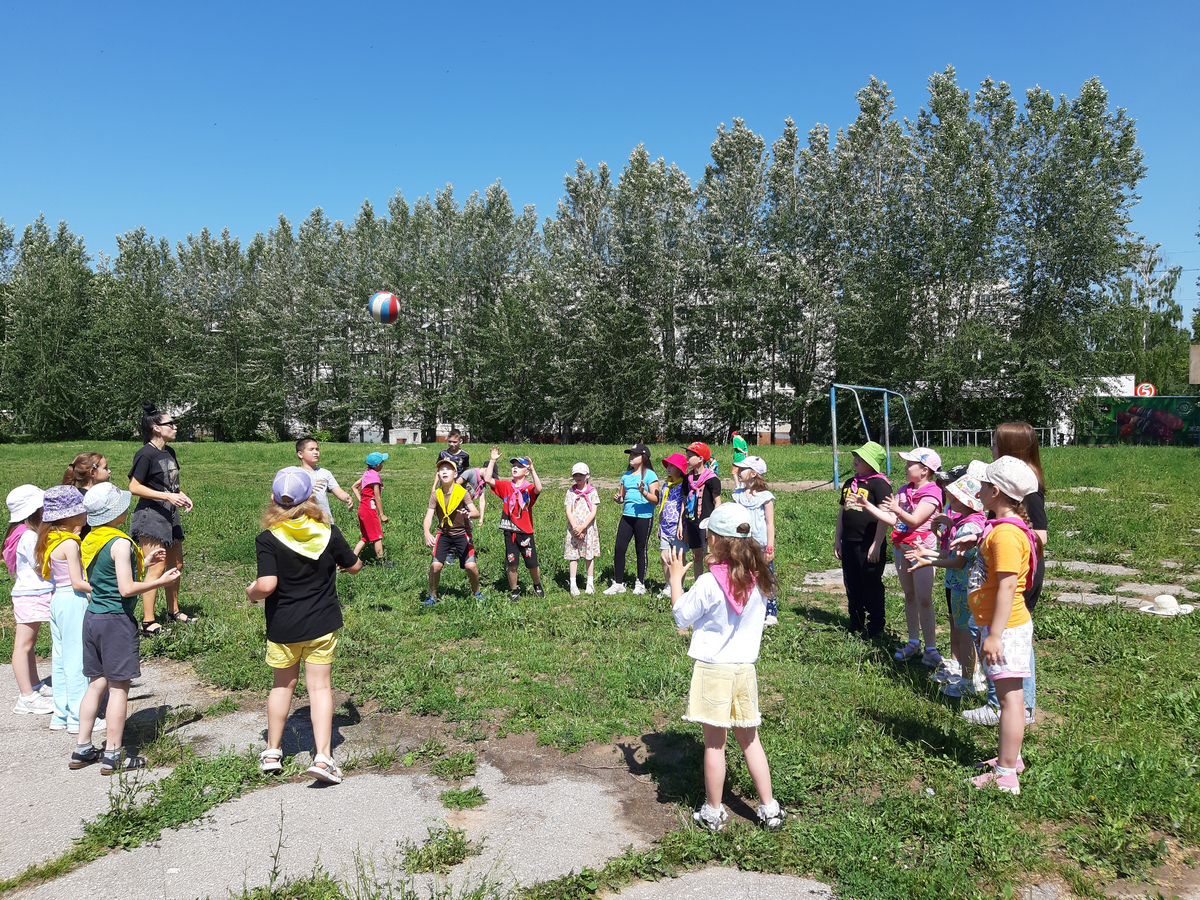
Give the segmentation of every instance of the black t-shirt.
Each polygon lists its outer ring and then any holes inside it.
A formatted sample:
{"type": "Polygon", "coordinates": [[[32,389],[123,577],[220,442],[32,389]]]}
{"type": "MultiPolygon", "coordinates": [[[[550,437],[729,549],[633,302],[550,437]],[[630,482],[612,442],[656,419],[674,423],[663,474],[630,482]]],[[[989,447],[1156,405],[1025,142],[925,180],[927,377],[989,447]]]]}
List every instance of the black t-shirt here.
{"type": "MultiPolygon", "coordinates": [[[[842,542],[855,543],[873,540],[878,520],[865,510],[844,508],[856,476],[851,476],[842,484],[839,501],[842,508],[842,542]]],[[[892,485],[884,478],[872,478],[860,482],[857,493],[873,504],[877,506],[893,494],[892,485]]]]}
{"type": "MultiPolygon", "coordinates": [[[[135,454],[128,477],[137,481],[150,490],[168,493],[177,493],[180,489],[179,468],[174,450],[167,444],[161,451],[151,443],[147,443],[135,454]]],[[[154,508],[169,516],[173,516],[175,508],[168,501],[139,498],[137,509],[154,508]]]]}
{"type": "Polygon", "coordinates": [[[447,460],[453,462],[457,470],[457,475],[461,476],[463,472],[470,464],[469,456],[468,452],[460,448],[458,452],[452,452],[447,449],[441,450],[438,456],[438,461],[447,460]]]}
{"type": "Polygon", "coordinates": [[[721,495],[722,489],[720,479],[716,477],[711,477],[702,485],[699,501],[699,510],[688,516],[685,505],[685,518],[697,522],[704,522],[710,517],[715,506],[716,498],[721,495]]]}
{"type": "Polygon", "coordinates": [[[268,639],[276,643],[294,643],[315,639],[338,629],[344,625],[336,590],[337,569],[353,566],[358,559],[335,524],[332,528],[331,540],[322,555],[314,560],[299,554],[284,545],[269,531],[263,531],[256,537],[257,576],[277,576],[277,589],[265,600],[265,613],[268,639]]]}

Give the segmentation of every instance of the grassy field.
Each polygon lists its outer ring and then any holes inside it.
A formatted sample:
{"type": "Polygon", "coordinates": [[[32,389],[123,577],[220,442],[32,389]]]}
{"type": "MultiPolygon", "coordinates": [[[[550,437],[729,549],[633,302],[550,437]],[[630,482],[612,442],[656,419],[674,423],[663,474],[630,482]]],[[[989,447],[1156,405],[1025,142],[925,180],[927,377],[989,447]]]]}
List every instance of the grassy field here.
{"type": "MultiPolygon", "coordinates": [[[[758,670],[765,718],[762,733],[780,798],[793,814],[785,831],[770,836],[739,827],[720,837],[676,832],[662,842],[684,865],[714,858],[755,869],[814,873],[858,897],[998,896],[1028,872],[1056,871],[1084,893],[1103,880],[1144,874],[1163,859],[1200,845],[1200,616],[1163,619],[1114,608],[1078,608],[1043,602],[1035,615],[1040,703],[1048,719],[1027,734],[1023,795],[978,794],[962,784],[972,762],[995,755],[995,731],[970,728],[919,666],[896,666],[889,657],[893,639],[903,630],[902,601],[888,594],[889,641],[871,645],[846,636],[838,594],[800,590],[805,573],[837,566],[831,550],[837,495],[820,490],[777,493],[780,625],[766,633],[758,670]]],[[[470,732],[536,731],[540,741],[568,750],[623,734],[654,735],[664,760],[683,754],[684,765],[649,762],[664,799],[690,805],[701,799],[699,728],[678,722],[688,684],[687,638],[675,633],[665,600],[630,595],[569,597],[565,586],[563,489],[572,463],[582,458],[600,482],[613,482],[625,468],[621,447],[503,447],[504,453],[532,451],[547,488],[534,513],[548,598],[508,602],[494,501],[477,539],[487,601],[475,602],[456,567],[444,570],[440,606],[422,608],[428,556],[420,534],[437,448],[396,447],[383,471],[387,548],[396,568],[371,567],[338,583],[346,618],[333,678],[360,703],[440,717],[470,732]]],[[[229,689],[265,691],[271,680],[261,658],[265,637],[261,608],[246,604],[242,589],[254,576],[253,540],[275,468],[294,461],[290,445],[178,445],[183,487],[197,504],[184,518],[186,535],[182,606],[202,621],[142,645],[144,654],[190,660],[204,679],[229,689]]],[[[1175,583],[1200,569],[1199,451],[1173,448],[1068,448],[1045,451],[1051,541],[1048,558],[1122,564],[1139,571],[1130,581],[1175,583]]],[[[1,490],[24,482],[53,485],[78,449],[101,449],[122,486],[135,444],[0,446],[1,490]]],[[[828,448],[766,447],[770,483],[831,478],[828,448]]],[[[361,472],[366,446],[328,445],[321,460],[348,486],[361,472]]],[[[606,502],[600,520],[603,555],[597,566],[597,587],[607,585],[619,506],[606,502]]],[[[753,796],[747,772],[732,752],[729,780],[737,793],[753,796]]],[[[11,611],[0,611],[0,658],[11,653],[11,611]]],[[[339,525],[353,538],[354,515],[334,509],[339,525]]],[[[661,587],[661,569],[651,552],[650,587],[661,587]]],[[[949,450],[948,464],[968,461],[970,451],[949,450]]],[[[474,460],[486,462],[486,447],[468,446],[474,460]]],[[[1112,590],[1116,581],[1097,576],[1099,589],[1112,590]]]]}

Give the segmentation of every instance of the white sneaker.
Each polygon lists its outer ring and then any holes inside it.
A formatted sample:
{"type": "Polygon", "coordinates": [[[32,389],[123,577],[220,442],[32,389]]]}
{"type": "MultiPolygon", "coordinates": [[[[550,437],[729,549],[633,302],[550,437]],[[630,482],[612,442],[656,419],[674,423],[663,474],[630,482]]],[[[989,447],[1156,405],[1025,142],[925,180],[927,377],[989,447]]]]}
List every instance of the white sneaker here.
{"type": "Polygon", "coordinates": [[[54,711],[54,704],[52,700],[36,692],[27,696],[19,695],[13,710],[16,715],[36,715],[49,714],[54,711]]]}
{"type": "Polygon", "coordinates": [[[609,595],[622,594],[627,592],[624,583],[613,582],[610,587],[604,590],[602,594],[609,595]]]}
{"type": "Polygon", "coordinates": [[[580,596],[580,591],[576,583],[572,581],[569,587],[569,592],[571,596],[580,596]]]}
{"type": "Polygon", "coordinates": [[[769,627],[778,625],[778,620],[776,616],[772,615],[767,615],[764,619],[764,626],[769,627]]]}
{"type": "Polygon", "coordinates": [[[589,578],[586,584],[585,593],[590,594],[594,594],[595,592],[594,581],[589,578]]]}
{"type": "Polygon", "coordinates": [[[932,677],[933,681],[940,684],[947,684],[952,682],[956,678],[961,676],[962,671],[959,663],[951,659],[943,659],[942,663],[932,677]]]}
{"type": "MultiPolygon", "coordinates": [[[[94,720],[93,729],[93,733],[106,731],[106,720],[103,718],[98,718],[94,720]]],[[[80,729],[79,723],[75,722],[66,726],[67,734],[78,734],[80,729]]]]}
{"type": "Polygon", "coordinates": [[[974,709],[962,711],[961,716],[968,722],[975,725],[993,727],[999,724],[1000,718],[1000,714],[998,709],[989,704],[985,704],[984,706],[974,709]]]}
{"type": "Polygon", "coordinates": [[[719,832],[724,830],[728,815],[723,805],[717,808],[710,807],[706,801],[702,806],[693,812],[692,818],[696,825],[714,832],[719,832]]]}
{"type": "Polygon", "coordinates": [[[632,594],[637,595],[644,595],[647,593],[647,589],[642,581],[637,581],[632,591],[632,594]]]}
{"type": "Polygon", "coordinates": [[[671,598],[671,589],[669,585],[666,585],[660,592],[659,596],[663,598],[671,598]]]}
{"type": "Polygon", "coordinates": [[[53,698],[53,690],[50,677],[48,677],[40,682],[38,686],[37,691],[41,696],[53,698]]]}

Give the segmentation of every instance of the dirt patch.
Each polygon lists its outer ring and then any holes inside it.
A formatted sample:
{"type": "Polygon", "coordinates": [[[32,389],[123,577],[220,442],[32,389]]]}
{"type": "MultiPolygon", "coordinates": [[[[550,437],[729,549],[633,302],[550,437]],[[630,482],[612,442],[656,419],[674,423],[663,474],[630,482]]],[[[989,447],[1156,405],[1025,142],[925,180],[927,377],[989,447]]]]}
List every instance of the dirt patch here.
{"type": "Polygon", "coordinates": [[[1103,887],[1105,895],[1112,898],[1119,898],[1174,897],[1190,900],[1200,897],[1200,852],[1181,849],[1178,844],[1167,839],[1167,860],[1152,871],[1146,880],[1118,880],[1103,887]]]}

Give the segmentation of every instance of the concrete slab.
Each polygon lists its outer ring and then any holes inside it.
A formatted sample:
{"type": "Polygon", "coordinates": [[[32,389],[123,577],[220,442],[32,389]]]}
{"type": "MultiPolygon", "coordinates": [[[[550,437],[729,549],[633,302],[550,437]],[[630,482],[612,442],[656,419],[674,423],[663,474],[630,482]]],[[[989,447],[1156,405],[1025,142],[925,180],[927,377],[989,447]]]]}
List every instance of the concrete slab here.
{"type": "Polygon", "coordinates": [[[1047,569],[1057,568],[1069,571],[1091,574],[1117,576],[1125,576],[1139,574],[1138,570],[1119,565],[1094,563],[1069,560],[1062,560],[1048,559],[1045,564],[1047,569]]]}
{"type": "Polygon", "coordinates": [[[815,900],[819,898],[834,898],[831,886],[816,881],[792,876],[756,873],[721,867],[710,867],[686,873],[678,878],[664,880],[657,882],[640,882],[621,890],[617,896],[622,900],[718,900],[758,900],[768,896],[780,900],[815,900]]]}
{"type": "Polygon", "coordinates": [[[1058,602],[1091,606],[1098,606],[1116,604],[1129,608],[1137,608],[1145,602],[1140,599],[1134,599],[1103,594],[1089,593],[1062,593],[1055,598],[1058,602]]]}
{"type": "Polygon", "coordinates": [[[1130,582],[1119,584],[1115,590],[1119,593],[1131,593],[1143,597],[1152,597],[1167,594],[1184,599],[1196,599],[1200,595],[1180,585],[1164,584],[1151,584],[1130,582]]]}

